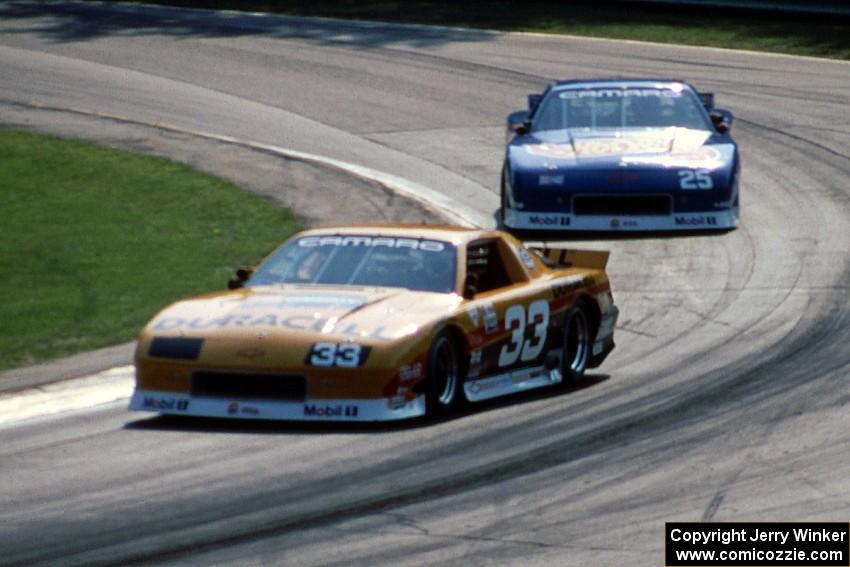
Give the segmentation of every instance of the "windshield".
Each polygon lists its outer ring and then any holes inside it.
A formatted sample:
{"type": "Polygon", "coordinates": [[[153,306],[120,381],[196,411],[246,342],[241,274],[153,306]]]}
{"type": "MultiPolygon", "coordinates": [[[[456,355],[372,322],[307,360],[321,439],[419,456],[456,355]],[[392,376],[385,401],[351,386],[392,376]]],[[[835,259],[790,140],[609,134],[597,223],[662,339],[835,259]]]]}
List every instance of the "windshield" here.
{"type": "Polygon", "coordinates": [[[414,290],[446,293],[455,291],[456,249],[451,243],[425,239],[356,235],[303,236],[289,242],[279,249],[261,265],[247,283],[248,286],[297,283],[403,287],[414,290]]]}
{"type": "Polygon", "coordinates": [[[536,114],[532,126],[532,131],[578,129],[593,130],[604,129],[680,127],[703,130],[711,130],[711,126],[706,117],[699,100],[691,91],[681,88],[603,88],[573,89],[558,91],[547,97],[536,114]]]}

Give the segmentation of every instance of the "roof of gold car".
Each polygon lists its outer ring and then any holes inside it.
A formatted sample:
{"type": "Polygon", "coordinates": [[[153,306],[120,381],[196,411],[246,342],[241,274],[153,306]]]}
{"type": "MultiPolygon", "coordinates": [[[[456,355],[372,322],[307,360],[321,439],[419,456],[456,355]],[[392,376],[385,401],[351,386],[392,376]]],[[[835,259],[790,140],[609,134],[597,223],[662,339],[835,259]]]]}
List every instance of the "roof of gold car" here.
{"type": "Polygon", "coordinates": [[[344,232],[351,234],[381,234],[391,236],[420,237],[424,236],[435,239],[458,242],[463,241],[468,241],[484,237],[492,237],[496,235],[495,231],[477,228],[470,228],[447,225],[420,225],[398,224],[353,224],[349,225],[335,225],[331,227],[320,227],[308,229],[300,233],[298,236],[330,234],[337,234],[344,232]]]}

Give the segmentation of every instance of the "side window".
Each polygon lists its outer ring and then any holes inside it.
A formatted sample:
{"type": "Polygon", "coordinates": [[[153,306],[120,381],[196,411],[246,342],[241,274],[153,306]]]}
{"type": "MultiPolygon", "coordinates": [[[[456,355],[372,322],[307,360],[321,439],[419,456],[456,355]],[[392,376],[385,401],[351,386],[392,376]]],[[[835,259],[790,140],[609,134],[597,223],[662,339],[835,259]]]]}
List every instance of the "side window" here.
{"type": "Polygon", "coordinates": [[[494,240],[479,240],[469,244],[467,250],[467,275],[474,275],[476,291],[480,293],[507,286],[513,283],[505,267],[498,249],[498,242],[494,240]]]}

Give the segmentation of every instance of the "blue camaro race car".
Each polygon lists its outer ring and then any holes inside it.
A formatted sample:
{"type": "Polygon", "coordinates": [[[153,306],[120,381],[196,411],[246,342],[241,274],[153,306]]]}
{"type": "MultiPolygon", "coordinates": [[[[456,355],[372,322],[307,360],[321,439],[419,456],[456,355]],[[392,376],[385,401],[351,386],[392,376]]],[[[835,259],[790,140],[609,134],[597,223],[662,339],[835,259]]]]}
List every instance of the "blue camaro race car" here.
{"type": "Polygon", "coordinates": [[[730,134],[732,113],[713,107],[713,93],[699,93],[686,82],[647,80],[588,80],[555,82],[542,94],[528,95],[528,111],[513,112],[508,118],[508,140],[501,185],[501,222],[506,229],[633,231],[652,231],[733,229],[737,224],[739,212],[739,178],[740,164],[737,146],[730,134]]]}

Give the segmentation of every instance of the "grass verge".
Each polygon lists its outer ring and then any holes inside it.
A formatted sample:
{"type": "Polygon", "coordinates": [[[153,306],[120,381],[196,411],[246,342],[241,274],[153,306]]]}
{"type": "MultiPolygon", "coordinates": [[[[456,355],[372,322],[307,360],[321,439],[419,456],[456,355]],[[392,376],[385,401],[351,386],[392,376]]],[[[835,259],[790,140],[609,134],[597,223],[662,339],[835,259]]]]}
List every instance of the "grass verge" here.
{"type": "Polygon", "coordinates": [[[142,325],[159,309],[178,297],[223,287],[237,265],[255,262],[299,228],[291,212],[220,180],[170,161],[22,131],[0,129],[0,192],[4,211],[0,239],[0,322],[0,369],[11,368],[133,339],[142,325]]]}
{"type": "Polygon", "coordinates": [[[365,2],[349,0],[240,0],[142,0],[148,2],[189,7],[240,10],[298,15],[459,26],[514,31],[529,31],[764,51],[850,60],[850,35],[848,29],[849,18],[805,15],[781,12],[625,2],[613,0],[577,1],[549,0],[505,0],[456,2],[443,0],[372,0],[365,2]]]}

